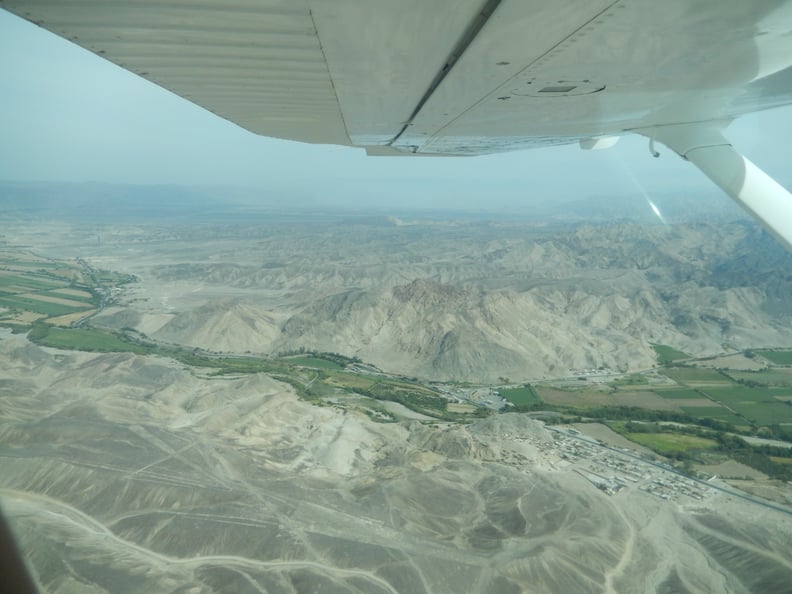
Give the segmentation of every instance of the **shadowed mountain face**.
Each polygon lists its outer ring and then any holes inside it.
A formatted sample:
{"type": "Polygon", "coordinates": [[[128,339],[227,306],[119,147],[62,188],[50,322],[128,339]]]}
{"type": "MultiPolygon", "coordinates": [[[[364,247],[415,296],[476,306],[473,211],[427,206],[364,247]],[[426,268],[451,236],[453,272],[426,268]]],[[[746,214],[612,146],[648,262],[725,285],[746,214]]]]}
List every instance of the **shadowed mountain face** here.
{"type": "Polygon", "coordinates": [[[28,555],[36,578],[47,592],[336,592],[340,593],[695,592],[781,592],[792,569],[788,554],[792,525],[783,513],[744,508],[720,495],[682,506],[662,501],[635,488],[610,497],[564,465],[551,446],[556,438],[539,423],[517,414],[499,415],[467,425],[378,424],[357,413],[303,403],[285,386],[263,375],[240,377],[202,376],[169,360],[125,354],[87,354],[43,349],[6,334],[0,342],[0,364],[5,377],[0,414],[0,499],[28,555]]]}
{"type": "Polygon", "coordinates": [[[129,306],[107,310],[94,323],[112,327],[132,326],[160,340],[224,351],[271,353],[307,348],[359,357],[390,371],[430,378],[489,382],[505,376],[516,380],[569,375],[573,370],[602,366],[621,371],[650,366],[654,360],[651,342],[703,355],[760,345],[792,345],[792,275],[792,256],[756,228],[745,224],[651,226],[623,223],[598,226],[540,226],[524,223],[411,223],[385,218],[375,221],[305,225],[271,224],[259,228],[233,227],[204,230],[150,228],[142,233],[118,233],[111,244],[83,247],[101,254],[101,261],[141,278],[130,293],[135,299],[129,306]],[[234,247],[234,233],[245,238],[245,251],[234,247]]]}

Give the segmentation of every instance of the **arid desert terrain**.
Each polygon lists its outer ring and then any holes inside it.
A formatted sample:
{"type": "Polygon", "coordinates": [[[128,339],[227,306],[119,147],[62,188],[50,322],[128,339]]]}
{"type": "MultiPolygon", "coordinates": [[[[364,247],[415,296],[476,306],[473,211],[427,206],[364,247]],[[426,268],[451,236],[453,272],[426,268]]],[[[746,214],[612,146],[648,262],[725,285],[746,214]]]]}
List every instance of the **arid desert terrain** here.
{"type": "MultiPolygon", "coordinates": [[[[47,592],[454,593],[789,592],[792,584],[792,512],[783,481],[775,481],[772,502],[710,475],[690,473],[655,452],[621,437],[598,420],[571,426],[581,415],[483,405],[472,397],[441,406],[447,414],[432,415],[433,399],[446,391],[527,385],[550,403],[546,383],[595,369],[611,378],[657,377],[658,345],[699,357],[792,346],[792,257],[751,224],[573,224],[346,214],[294,220],[271,214],[252,220],[61,221],[16,219],[1,231],[4,256],[9,298],[40,303],[49,289],[14,289],[26,279],[53,283],[34,271],[61,262],[71,285],[48,305],[81,299],[77,280],[102,289],[75,329],[70,320],[49,325],[52,338],[110,336],[127,347],[50,346],[12,325],[0,331],[0,501],[41,588],[47,592]],[[394,396],[383,405],[375,388],[385,384],[394,396]],[[409,408],[408,391],[420,406],[409,408]]],[[[665,376],[666,390],[688,389],[665,376]]]]}

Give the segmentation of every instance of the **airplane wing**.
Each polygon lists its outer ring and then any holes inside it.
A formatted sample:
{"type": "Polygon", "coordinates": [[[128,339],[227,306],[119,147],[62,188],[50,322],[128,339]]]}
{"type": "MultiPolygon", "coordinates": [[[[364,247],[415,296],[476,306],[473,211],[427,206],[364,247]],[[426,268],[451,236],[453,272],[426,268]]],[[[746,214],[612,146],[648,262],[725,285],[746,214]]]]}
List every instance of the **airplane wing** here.
{"type": "Polygon", "coordinates": [[[257,134],[310,142],[366,147],[370,154],[472,155],[575,142],[588,149],[609,145],[621,134],[638,133],[664,143],[695,164],[792,247],[792,199],[784,189],[734,151],[721,133],[731,120],[743,114],[792,103],[792,0],[351,0],[0,0],[2,7],[76,43],[257,134]]]}

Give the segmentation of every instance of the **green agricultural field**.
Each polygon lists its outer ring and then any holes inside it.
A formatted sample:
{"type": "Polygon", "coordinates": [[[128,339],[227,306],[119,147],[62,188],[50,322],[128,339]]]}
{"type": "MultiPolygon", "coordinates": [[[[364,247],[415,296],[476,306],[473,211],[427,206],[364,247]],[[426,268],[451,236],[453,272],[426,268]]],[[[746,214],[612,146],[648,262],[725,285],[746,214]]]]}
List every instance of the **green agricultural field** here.
{"type": "Polygon", "coordinates": [[[525,387],[502,389],[499,390],[500,396],[507,400],[518,407],[525,407],[540,403],[542,402],[531,386],[523,386],[525,387]]]}
{"type": "Polygon", "coordinates": [[[720,373],[714,370],[706,368],[683,367],[663,369],[662,373],[668,377],[680,383],[722,383],[726,384],[733,383],[729,379],[720,373]]]}
{"type": "Polygon", "coordinates": [[[384,383],[374,384],[367,395],[378,400],[389,400],[401,403],[411,409],[432,416],[441,416],[446,410],[448,400],[438,395],[434,395],[422,390],[413,390],[400,388],[384,383]]]}
{"type": "Polygon", "coordinates": [[[372,376],[359,375],[349,372],[342,372],[331,372],[328,377],[324,381],[334,386],[350,390],[359,389],[369,389],[379,380],[372,376]]]}
{"type": "Polygon", "coordinates": [[[769,388],[771,394],[778,400],[784,400],[782,401],[792,400],[792,388],[788,387],[784,388],[769,388]]]}
{"type": "Polygon", "coordinates": [[[656,352],[659,364],[663,364],[670,363],[678,360],[690,358],[690,355],[666,345],[652,345],[653,350],[656,352]]]}
{"type": "Polygon", "coordinates": [[[725,422],[737,426],[749,425],[745,420],[723,407],[716,406],[714,407],[681,407],[684,412],[691,416],[699,418],[707,418],[725,422]]]}
{"type": "Polygon", "coordinates": [[[734,387],[714,388],[703,388],[702,391],[713,399],[726,405],[731,406],[736,403],[755,402],[777,402],[775,395],[770,389],[761,387],[733,386],[734,387]]]}
{"type": "Polygon", "coordinates": [[[645,375],[638,373],[624,376],[610,383],[614,387],[626,388],[646,386],[649,385],[649,380],[645,375]]]}
{"type": "Polygon", "coordinates": [[[25,287],[32,291],[39,290],[46,290],[68,286],[66,282],[46,279],[29,275],[20,274],[6,275],[2,274],[0,277],[0,287],[16,286],[25,287]]]}
{"type": "Polygon", "coordinates": [[[309,385],[309,392],[311,397],[319,398],[333,396],[338,394],[338,388],[335,387],[322,381],[316,381],[309,385]]]}
{"type": "Polygon", "coordinates": [[[31,331],[30,338],[41,345],[58,348],[88,351],[111,352],[133,352],[141,354],[150,352],[150,348],[123,340],[116,336],[102,331],[88,328],[70,328],[48,327],[42,330],[40,326],[31,331]]]}
{"type": "Polygon", "coordinates": [[[753,372],[749,371],[727,371],[727,374],[734,379],[745,382],[754,382],[770,386],[788,386],[792,387],[792,369],[776,368],[753,372]]]}
{"type": "MultiPolygon", "coordinates": [[[[460,420],[488,415],[491,411],[484,408],[476,408],[469,412],[449,410],[448,406],[449,402],[443,395],[431,389],[421,385],[397,380],[381,379],[370,384],[367,388],[357,387],[347,388],[356,393],[377,400],[383,400],[397,402],[414,411],[440,419],[451,420],[460,420]]],[[[340,385],[339,379],[343,376],[350,375],[342,372],[330,372],[330,376],[323,380],[332,385],[340,385]]]]}
{"type": "Polygon", "coordinates": [[[787,404],[775,401],[777,402],[756,402],[735,404],[731,405],[733,409],[758,425],[768,425],[792,422],[792,406],[787,404]]]}
{"type": "Polygon", "coordinates": [[[400,390],[404,390],[412,392],[420,392],[420,393],[432,396],[439,396],[439,392],[434,389],[430,388],[418,383],[413,383],[413,382],[387,378],[383,378],[376,382],[376,385],[383,386],[393,389],[400,390]]]}
{"type": "Polygon", "coordinates": [[[335,362],[324,358],[309,356],[303,356],[299,357],[291,357],[283,359],[286,363],[299,366],[330,370],[338,370],[342,369],[342,366],[335,362]]]}
{"type": "Polygon", "coordinates": [[[194,367],[215,368],[218,375],[235,373],[283,372],[282,367],[263,359],[251,357],[221,357],[204,355],[185,348],[175,347],[151,347],[129,343],[144,349],[148,352],[158,355],[175,359],[180,362],[194,367]]]}
{"type": "Polygon", "coordinates": [[[718,445],[715,440],[697,436],[675,433],[634,433],[626,432],[622,434],[632,441],[645,446],[662,455],[672,455],[692,450],[712,449],[718,445]]]}
{"type": "Polygon", "coordinates": [[[95,272],[95,279],[104,285],[109,285],[116,286],[134,282],[135,277],[131,275],[105,270],[100,270],[95,272]]]}
{"type": "Polygon", "coordinates": [[[615,399],[610,393],[603,391],[562,389],[564,388],[545,386],[534,386],[533,389],[541,401],[552,405],[573,408],[581,410],[597,407],[615,405],[615,399]]]}
{"type": "Polygon", "coordinates": [[[25,310],[53,317],[77,312],[83,310],[83,308],[64,305],[55,303],[51,303],[15,295],[2,295],[0,298],[0,306],[8,307],[14,309],[25,310]]]}
{"type": "Polygon", "coordinates": [[[88,305],[92,304],[94,300],[93,296],[85,296],[66,294],[57,292],[57,290],[42,290],[40,291],[36,291],[36,295],[42,295],[71,301],[75,301],[82,302],[88,305]]]}
{"type": "MultiPolygon", "coordinates": [[[[363,375],[345,371],[330,370],[325,372],[326,376],[321,380],[330,385],[368,395],[377,394],[414,394],[418,397],[441,398],[445,399],[436,391],[423,385],[386,378],[363,375]]],[[[386,400],[391,398],[381,398],[386,400]]]]}
{"type": "Polygon", "coordinates": [[[698,399],[703,397],[700,393],[691,389],[682,388],[678,389],[654,390],[657,395],[667,399],[698,399]]]}
{"type": "Polygon", "coordinates": [[[115,334],[91,328],[62,328],[38,323],[29,334],[30,340],[39,344],[57,348],[99,352],[130,352],[138,354],[154,354],[165,357],[170,357],[190,366],[217,369],[217,374],[236,373],[282,372],[281,367],[266,360],[250,357],[214,357],[198,354],[191,350],[177,347],[165,347],[141,344],[127,340],[115,334]]]}
{"type": "Polygon", "coordinates": [[[0,266],[6,267],[25,268],[34,269],[68,267],[60,263],[48,261],[34,260],[7,259],[0,257],[0,266]]]}
{"type": "Polygon", "coordinates": [[[781,365],[792,365],[792,350],[776,350],[772,351],[768,350],[757,350],[755,353],[776,364],[781,365]]]}

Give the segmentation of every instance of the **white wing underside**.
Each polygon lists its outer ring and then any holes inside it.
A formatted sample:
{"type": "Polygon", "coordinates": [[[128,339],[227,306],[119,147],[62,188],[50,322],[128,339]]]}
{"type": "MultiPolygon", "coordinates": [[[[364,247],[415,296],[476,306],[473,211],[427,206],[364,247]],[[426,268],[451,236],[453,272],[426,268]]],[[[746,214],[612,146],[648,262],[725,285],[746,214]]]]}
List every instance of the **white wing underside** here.
{"type": "Polygon", "coordinates": [[[0,5],[257,134],[310,142],[375,147],[430,154],[479,154],[574,141],[662,125],[730,119],[741,114],[792,102],[792,7],[785,0],[553,0],[231,0],[216,2],[209,0],[1,0],[0,5]]]}
{"type": "MultiPolygon", "coordinates": [[[[72,41],[257,134],[301,141],[365,147],[371,154],[474,155],[581,141],[584,147],[598,144],[594,139],[635,132],[660,139],[681,155],[694,155],[688,141],[712,137],[738,115],[792,103],[792,0],[339,0],[0,0],[0,6],[72,41]]],[[[766,199],[768,183],[746,183],[750,170],[733,159],[698,152],[692,161],[792,247],[792,206],[785,189],[772,187],[772,210],[751,202],[766,199]],[[761,212],[785,213],[780,227],[761,212]]]]}

